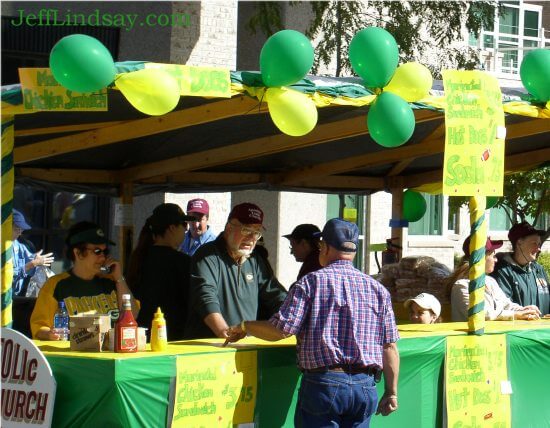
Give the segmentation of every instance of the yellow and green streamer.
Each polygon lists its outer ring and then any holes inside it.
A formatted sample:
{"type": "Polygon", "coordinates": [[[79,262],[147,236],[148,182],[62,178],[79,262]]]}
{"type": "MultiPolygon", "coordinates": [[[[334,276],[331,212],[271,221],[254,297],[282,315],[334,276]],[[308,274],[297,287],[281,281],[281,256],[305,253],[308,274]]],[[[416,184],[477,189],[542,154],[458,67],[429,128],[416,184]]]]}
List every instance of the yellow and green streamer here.
{"type": "Polygon", "coordinates": [[[470,240],[469,299],[468,320],[469,334],[481,335],[484,334],[485,320],[484,295],[485,295],[485,248],[487,232],[487,227],[485,219],[486,196],[471,197],[469,202],[470,218],[470,240]]]}

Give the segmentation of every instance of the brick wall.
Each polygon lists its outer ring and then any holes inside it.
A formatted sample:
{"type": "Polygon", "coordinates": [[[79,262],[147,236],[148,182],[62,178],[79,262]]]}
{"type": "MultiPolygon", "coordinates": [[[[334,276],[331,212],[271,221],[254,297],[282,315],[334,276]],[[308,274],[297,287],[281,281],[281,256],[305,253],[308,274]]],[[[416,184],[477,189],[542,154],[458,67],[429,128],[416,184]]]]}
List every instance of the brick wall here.
{"type": "Polygon", "coordinates": [[[190,27],[173,27],[171,41],[171,52],[170,61],[174,63],[201,66],[224,67],[232,70],[236,69],[237,27],[237,1],[223,1],[193,2],[173,2],[173,13],[186,13],[190,15],[190,27]]]}

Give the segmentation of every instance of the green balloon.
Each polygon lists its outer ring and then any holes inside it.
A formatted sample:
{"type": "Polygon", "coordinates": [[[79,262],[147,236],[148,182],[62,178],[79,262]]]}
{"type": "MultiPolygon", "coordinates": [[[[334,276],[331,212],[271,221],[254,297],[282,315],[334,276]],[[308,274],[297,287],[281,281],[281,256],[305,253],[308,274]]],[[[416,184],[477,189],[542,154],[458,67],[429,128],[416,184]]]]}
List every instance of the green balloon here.
{"type": "Polygon", "coordinates": [[[260,70],[264,84],[269,87],[277,87],[290,85],[302,79],[312,67],[314,58],[314,51],[310,41],[305,35],[297,31],[291,30],[282,30],[271,36],[266,42],[262,48],[260,55],[260,70]]]}
{"type": "Polygon", "coordinates": [[[413,191],[409,189],[404,192],[403,195],[402,218],[411,222],[415,222],[421,219],[424,215],[427,207],[426,202],[424,198],[419,192],[413,191]]]}
{"type": "Polygon", "coordinates": [[[376,88],[382,88],[387,85],[395,72],[398,64],[399,57],[397,44],[393,36],[384,29],[376,27],[368,27],[358,32],[353,38],[349,47],[349,56],[351,64],[355,72],[364,80],[367,87],[376,88]]]}
{"type": "Polygon", "coordinates": [[[528,53],[523,59],[520,68],[520,75],[524,86],[536,99],[545,102],[550,100],[550,50],[546,49],[537,49],[528,53]]]}
{"type": "Polygon", "coordinates": [[[380,145],[390,148],[400,146],[409,140],[413,133],[415,128],[415,119],[414,114],[409,104],[399,96],[389,92],[382,92],[376,99],[370,108],[367,117],[367,124],[371,137],[380,145]]]}
{"type": "Polygon", "coordinates": [[[501,197],[495,196],[489,196],[487,197],[486,198],[486,209],[489,209],[493,207],[499,202],[500,198],[501,197]]]}
{"type": "Polygon", "coordinates": [[[101,42],[94,38],[86,35],[78,34],[74,34],[63,38],[56,43],[51,51],[49,60],[50,68],[54,77],[61,85],[70,90],[78,92],[90,92],[97,91],[106,87],[115,80],[116,69],[111,55],[108,50],[101,42]]]}

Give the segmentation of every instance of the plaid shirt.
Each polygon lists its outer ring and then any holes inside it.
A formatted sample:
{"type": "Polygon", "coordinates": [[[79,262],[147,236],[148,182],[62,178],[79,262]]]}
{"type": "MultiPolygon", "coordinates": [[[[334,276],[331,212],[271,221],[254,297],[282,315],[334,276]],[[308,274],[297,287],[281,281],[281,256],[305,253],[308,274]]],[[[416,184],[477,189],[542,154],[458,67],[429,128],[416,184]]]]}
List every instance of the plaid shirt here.
{"type": "Polygon", "coordinates": [[[278,313],[271,317],[270,321],[278,330],[297,336],[298,365],[302,369],[311,369],[339,364],[370,365],[382,366],[382,352],[384,344],[396,342],[399,338],[389,293],[383,285],[353,267],[351,261],[337,260],[320,270],[310,273],[294,284],[278,313]]]}

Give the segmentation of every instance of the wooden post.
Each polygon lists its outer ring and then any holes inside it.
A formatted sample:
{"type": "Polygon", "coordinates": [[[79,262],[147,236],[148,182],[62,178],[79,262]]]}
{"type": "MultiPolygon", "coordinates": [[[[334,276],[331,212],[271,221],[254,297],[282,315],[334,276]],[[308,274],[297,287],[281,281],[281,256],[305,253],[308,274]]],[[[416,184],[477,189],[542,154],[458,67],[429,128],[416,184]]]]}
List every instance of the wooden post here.
{"type": "MultiPolygon", "coordinates": [[[[134,230],[133,219],[131,224],[122,224],[119,228],[119,246],[120,244],[119,256],[123,269],[125,270],[129,261],[129,258],[133,248],[133,238],[134,230]]],[[[124,205],[130,205],[133,213],[133,184],[131,183],[122,183],[120,187],[120,203],[124,205]]]]}
{"type": "MultiPolygon", "coordinates": [[[[392,213],[391,220],[402,220],[403,198],[403,192],[404,190],[401,179],[394,177],[392,180],[391,195],[392,193],[392,213]]],[[[392,242],[401,248],[393,248],[398,254],[398,260],[401,260],[403,253],[403,248],[405,248],[405,243],[407,239],[407,230],[402,227],[397,227],[393,226],[391,229],[391,236],[388,238],[397,238],[392,242]]]]}

